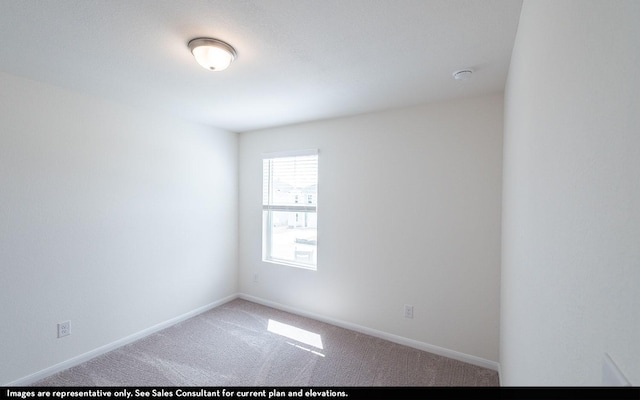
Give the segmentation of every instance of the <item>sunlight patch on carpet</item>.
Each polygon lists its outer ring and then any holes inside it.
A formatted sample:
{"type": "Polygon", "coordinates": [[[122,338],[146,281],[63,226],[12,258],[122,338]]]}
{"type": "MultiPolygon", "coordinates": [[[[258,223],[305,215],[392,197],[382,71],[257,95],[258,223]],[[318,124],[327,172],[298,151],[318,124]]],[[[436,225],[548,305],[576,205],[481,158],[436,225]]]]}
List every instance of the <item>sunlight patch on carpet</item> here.
{"type": "Polygon", "coordinates": [[[323,350],[322,340],[320,335],[309,331],[286,324],[270,319],[268,321],[268,331],[294,340],[323,350]]]}

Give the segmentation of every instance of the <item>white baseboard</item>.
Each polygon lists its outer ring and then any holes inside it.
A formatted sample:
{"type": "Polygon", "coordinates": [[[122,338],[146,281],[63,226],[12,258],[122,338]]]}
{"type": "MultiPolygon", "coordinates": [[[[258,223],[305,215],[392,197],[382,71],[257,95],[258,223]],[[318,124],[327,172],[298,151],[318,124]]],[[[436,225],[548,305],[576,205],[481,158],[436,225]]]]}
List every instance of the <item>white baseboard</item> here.
{"type": "Polygon", "coordinates": [[[237,298],[238,294],[234,294],[193,310],[181,315],[148,328],[118,340],[62,362],[32,374],[9,383],[5,386],[24,386],[29,385],[54,374],[80,364],[101,355],[138,340],[207,311],[237,298]]]}
{"type": "Polygon", "coordinates": [[[499,363],[489,360],[422,342],[381,331],[365,327],[355,324],[312,313],[253,296],[242,293],[239,293],[238,297],[243,299],[291,313],[321,321],[347,329],[362,333],[421,350],[474,365],[490,369],[495,371],[499,371],[499,363]]]}

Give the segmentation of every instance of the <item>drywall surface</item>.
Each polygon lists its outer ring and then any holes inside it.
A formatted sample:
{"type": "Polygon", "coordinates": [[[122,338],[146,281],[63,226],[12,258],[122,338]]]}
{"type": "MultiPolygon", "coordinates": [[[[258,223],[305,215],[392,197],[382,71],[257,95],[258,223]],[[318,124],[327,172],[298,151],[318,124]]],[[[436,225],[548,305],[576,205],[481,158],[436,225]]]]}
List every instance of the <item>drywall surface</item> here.
{"type": "Polygon", "coordinates": [[[503,101],[502,94],[480,98],[446,102],[398,110],[245,133],[240,134],[240,236],[240,292],[308,312],[496,362],[498,357],[500,226],[503,101]],[[315,271],[261,262],[262,202],[262,153],[317,147],[319,154],[318,215],[318,267],[315,271]],[[414,305],[414,319],[403,318],[404,304],[414,305]]]}
{"type": "Polygon", "coordinates": [[[506,90],[505,123],[500,365],[503,385],[601,385],[604,354],[608,353],[634,386],[640,384],[640,289],[640,111],[640,45],[640,3],[633,1],[526,1],[523,7],[506,90]]]}
{"type": "Polygon", "coordinates": [[[0,321],[0,384],[7,384],[235,293],[237,281],[237,135],[140,111],[13,76],[0,73],[0,321]],[[57,322],[71,320],[71,336],[57,339],[57,322]]]}

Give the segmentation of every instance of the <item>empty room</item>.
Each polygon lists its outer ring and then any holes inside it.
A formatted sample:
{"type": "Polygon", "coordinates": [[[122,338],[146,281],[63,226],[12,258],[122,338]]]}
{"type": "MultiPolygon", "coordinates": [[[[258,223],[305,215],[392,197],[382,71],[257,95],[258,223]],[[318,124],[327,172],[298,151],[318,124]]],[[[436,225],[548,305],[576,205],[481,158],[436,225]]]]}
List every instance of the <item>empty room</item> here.
{"type": "Polygon", "coordinates": [[[2,0],[0,8],[0,386],[312,387],[551,386],[640,386],[640,2],[631,0],[342,0],[310,1],[278,0],[2,0]]]}

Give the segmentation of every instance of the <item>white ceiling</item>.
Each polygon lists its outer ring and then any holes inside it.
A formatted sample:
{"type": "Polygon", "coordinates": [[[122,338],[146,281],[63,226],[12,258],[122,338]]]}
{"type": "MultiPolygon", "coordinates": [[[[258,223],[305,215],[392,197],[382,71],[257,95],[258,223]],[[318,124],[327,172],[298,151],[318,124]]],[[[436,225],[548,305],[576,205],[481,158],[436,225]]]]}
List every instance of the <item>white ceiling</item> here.
{"type": "Polygon", "coordinates": [[[184,118],[236,132],[408,106],[434,101],[503,91],[520,12],[522,0],[113,0],[0,0],[0,71],[29,78],[135,106],[174,113],[184,118]],[[236,48],[239,57],[226,71],[209,72],[197,64],[187,48],[189,39],[204,36],[225,40],[236,48]],[[454,80],[451,73],[464,67],[476,70],[470,81],[464,82],[454,80]]]}

